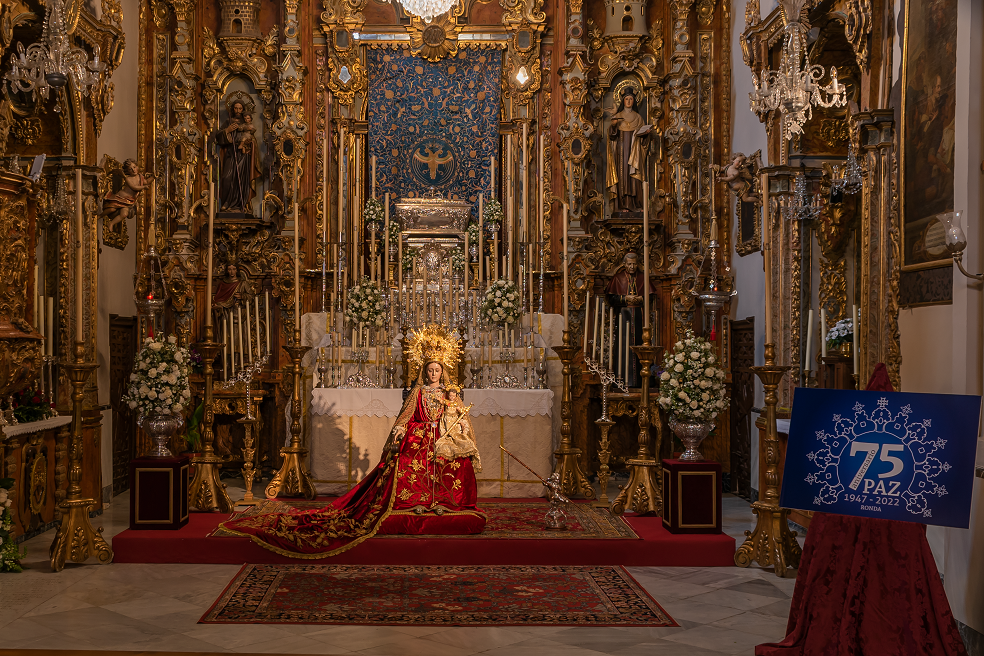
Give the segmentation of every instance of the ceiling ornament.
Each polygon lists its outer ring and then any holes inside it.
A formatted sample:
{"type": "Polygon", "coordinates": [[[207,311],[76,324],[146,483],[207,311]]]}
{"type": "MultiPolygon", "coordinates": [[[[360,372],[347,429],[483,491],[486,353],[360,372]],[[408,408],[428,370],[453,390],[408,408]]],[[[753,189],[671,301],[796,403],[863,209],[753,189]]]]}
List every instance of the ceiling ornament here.
{"type": "Polygon", "coordinates": [[[846,106],[846,87],[839,82],[835,66],[830,69],[830,83],[826,85],[819,84],[826,74],[822,66],[811,64],[806,51],[807,27],[799,21],[805,0],[781,0],[780,5],[785,22],[783,45],[779,70],[762,70],[761,75],[751,74],[754,90],[749,94],[751,110],[761,118],[776,110],[781,111],[783,131],[788,141],[803,133],[803,125],[812,118],[812,105],[825,108],[846,106]]]}
{"type": "Polygon", "coordinates": [[[464,12],[464,7],[462,3],[455,0],[451,9],[429,23],[417,16],[413,16],[410,23],[406,28],[410,41],[411,51],[413,55],[422,57],[431,62],[437,62],[445,57],[457,54],[459,46],[458,36],[462,28],[458,23],[458,19],[464,12]]]}
{"type": "Polygon", "coordinates": [[[415,17],[419,17],[426,24],[430,24],[434,19],[447,13],[457,2],[457,0],[398,0],[402,7],[409,13],[415,17]]]}

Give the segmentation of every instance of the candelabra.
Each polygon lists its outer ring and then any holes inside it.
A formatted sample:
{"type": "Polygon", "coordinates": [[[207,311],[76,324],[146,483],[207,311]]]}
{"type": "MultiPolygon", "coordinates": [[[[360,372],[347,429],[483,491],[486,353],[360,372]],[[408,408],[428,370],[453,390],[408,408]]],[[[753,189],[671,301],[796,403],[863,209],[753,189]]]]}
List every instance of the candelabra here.
{"type": "Polygon", "coordinates": [[[352,357],[358,364],[358,370],[356,374],[350,375],[341,388],[346,389],[352,388],[357,389],[378,387],[372,377],[365,372],[365,366],[369,357],[369,352],[368,348],[353,348],[352,357]]]}
{"type": "Polygon", "coordinates": [[[62,571],[67,560],[81,564],[94,554],[102,564],[111,562],[114,556],[113,551],[102,536],[103,527],[94,530],[89,520],[89,510],[99,504],[95,499],[83,498],[81,489],[83,444],[82,423],[82,402],[84,398],[84,387],[88,378],[99,365],[84,360],[84,343],[79,341],[74,344],[74,363],[62,363],[62,368],[72,387],[72,417],[71,444],[69,450],[69,485],[66,498],[59,506],[62,510],[62,519],[49,551],[51,568],[54,572],[62,571]]]}
{"type": "Polygon", "coordinates": [[[569,496],[575,496],[591,499],[595,499],[595,491],[581,469],[579,459],[582,453],[580,449],[573,446],[571,440],[571,411],[572,399],[571,395],[572,361],[579,348],[571,344],[569,330],[565,329],[563,333],[563,345],[554,347],[563,364],[563,378],[561,408],[562,425],[560,446],[554,453],[556,460],[554,472],[560,479],[562,493],[569,496]]]}
{"type": "MultiPolygon", "coordinates": [[[[662,495],[658,476],[659,464],[650,448],[649,432],[651,411],[649,383],[651,366],[662,350],[661,346],[653,346],[651,340],[650,327],[643,327],[642,344],[631,347],[639,359],[642,384],[638,412],[639,435],[638,440],[639,447],[636,457],[626,462],[630,469],[630,478],[628,484],[622,488],[611,507],[612,514],[622,515],[628,506],[638,514],[651,513],[660,514],[662,510],[662,495]]],[[[662,428],[657,414],[656,420],[657,434],[655,453],[659,452],[662,440],[662,428]]]]}
{"type": "Polygon", "coordinates": [[[856,194],[862,189],[863,183],[863,171],[856,158],[854,150],[853,143],[849,143],[848,153],[843,176],[832,181],[831,186],[831,191],[838,191],[844,194],[852,195],[856,194]]]}
{"type": "Polygon", "coordinates": [[[269,353],[239,370],[234,378],[223,383],[219,388],[224,390],[231,389],[240,384],[245,385],[246,415],[236,421],[244,427],[243,464],[242,474],[244,479],[245,494],[243,499],[236,505],[251,505],[255,502],[252,490],[253,482],[257,474],[254,463],[255,456],[254,437],[258,421],[253,412],[252,382],[255,377],[260,374],[269,361],[269,353]]]}
{"type": "Polygon", "coordinates": [[[598,362],[585,355],[584,360],[589,370],[599,376],[602,398],[602,413],[600,418],[595,421],[601,432],[598,454],[600,463],[598,475],[600,490],[600,497],[594,505],[607,507],[610,503],[607,493],[607,486],[610,473],[609,461],[611,457],[609,435],[610,429],[616,423],[608,417],[608,386],[613,384],[623,392],[628,392],[626,385],[614,372],[605,368],[598,362]]]}
{"type": "Polygon", "coordinates": [[[807,184],[805,176],[801,174],[796,176],[794,187],[793,201],[788,205],[782,208],[782,215],[787,220],[810,221],[814,220],[819,217],[822,208],[818,195],[814,196],[813,200],[808,199],[807,184]]]}
{"type": "Polygon", "coordinates": [[[213,363],[223,344],[213,341],[213,328],[210,322],[205,327],[205,341],[197,344],[196,349],[201,353],[204,366],[204,410],[202,435],[203,441],[203,452],[192,459],[195,471],[195,475],[189,487],[189,508],[205,512],[232,512],[233,504],[219,476],[219,465],[224,461],[215,454],[213,445],[214,439],[213,363]]]}
{"type": "Polygon", "coordinates": [[[766,427],[765,436],[761,443],[760,452],[764,453],[764,492],[759,501],[752,504],[752,511],[758,517],[754,531],[745,531],[746,539],[735,553],[734,561],[737,566],[747,567],[754,561],[764,567],[773,566],[778,577],[786,577],[788,568],[798,568],[802,550],[796,540],[796,532],[790,531],[787,518],[788,510],[779,507],[779,480],[778,476],[779,448],[776,415],[776,407],[778,402],[777,389],[789,367],[775,365],[775,345],[769,342],[765,347],[765,365],[750,367],[761,380],[765,391],[766,427]]]}
{"type": "Polygon", "coordinates": [[[302,446],[300,417],[302,412],[301,396],[302,372],[301,360],[309,349],[301,344],[300,329],[295,326],[293,344],[284,347],[291,360],[293,379],[290,432],[291,433],[289,446],[282,448],[280,453],[284,463],[265,489],[266,497],[272,499],[282,494],[286,496],[303,496],[310,500],[315,499],[316,491],[309,472],[303,463],[307,460],[308,450],[302,446]]]}
{"type": "MultiPolygon", "coordinates": [[[[716,320],[717,314],[731,298],[737,294],[737,290],[727,291],[721,288],[726,286],[733,287],[732,281],[728,279],[719,282],[717,262],[717,251],[720,246],[713,231],[709,245],[711,256],[711,264],[706,287],[701,290],[693,290],[691,294],[701,301],[703,307],[711,313],[711,329],[710,340],[714,341],[716,334],[716,320]]],[[[712,227],[716,227],[716,217],[712,215],[712,227]]]]}
{"type": "Polygon", "coordinates": [[[324,356],[323,349],[319,347],[318,350],[317,364],[318,380],[315,387],[320,389],[328,387],[329,385],[326,381],[326,376],[328,371],[328,367],[324,356]]]}
{"type": "Polygon", "coordinates": [[[54,406],[55,402],[54,385],[54,371],[58,362],[56,357],[51,355],[45,355],[43,358],[43,370],[42,368],[43,384],[46,377],[47,381],[46,389],[44,401],[46,405],[50,410],[52,417],[59,416],[57,411],[54,406]]]}

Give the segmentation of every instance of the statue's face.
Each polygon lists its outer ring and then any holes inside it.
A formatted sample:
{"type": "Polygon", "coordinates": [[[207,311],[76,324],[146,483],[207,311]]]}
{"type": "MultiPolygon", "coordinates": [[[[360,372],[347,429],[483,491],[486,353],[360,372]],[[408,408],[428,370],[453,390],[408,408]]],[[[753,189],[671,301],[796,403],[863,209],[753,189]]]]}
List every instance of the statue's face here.
{"type": "Polygon", "coordinates": [[[239,102],[233,104],[232,111],[233,117],[240,118],[244,115],[244,106],[239,102]]]}
{"type": "Polygon", "coordinates": [[[137,169],[135,163],[131,162],[127,162],[124,166],[124,174],[129,176],[133,176],[137,174],[137,169]]]}
{"type": "Polygon", "coordinates": [[[634,105],[635,100],[633,95],[626,95],[624,99],[624,105],[626,109],[632,109],[634,105]]]}
{"type": "Polygon", "coordinates": [[[227,273],[229,277],[236,278],[238,271],[237,266],[233,264],[229,264],[227,267],[227,273]]]}
{"type": "Polygon", "coordinates": [[[425,370],[425,376],[428,384],[434,384],[440,382],[443,369],[442,365],[436,362],[433,362],[428,364],[425,370]]]}
{"type": "Polygon", "coordinates": [[[624,260],[624,264],[626,272],[630,274],[635,274],[638,268],[638,259],[635,257],[628,257],[624,260]]]}

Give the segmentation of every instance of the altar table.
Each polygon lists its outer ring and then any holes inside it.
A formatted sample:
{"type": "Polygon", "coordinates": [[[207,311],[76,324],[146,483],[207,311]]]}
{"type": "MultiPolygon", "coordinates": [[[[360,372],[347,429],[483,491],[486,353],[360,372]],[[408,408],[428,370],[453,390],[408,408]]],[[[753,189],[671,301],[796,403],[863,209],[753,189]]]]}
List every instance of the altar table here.
{"type": "MultiPolygon", "coordinates": [[[[512,452],[541,476],[546,477],[552,471],[555,443],[552,424],[555,393],[551,390],[465,389],[462,394],[464,404],[473,404],[470,414],[482,463],[482,472],[477,473],[478,497],[504,497],[525,498],[543,496],[544,488],[536,478],[500,450],[501,445],[512,452]]],[[[402,406],[402,389],[346,389],[324,388],[311,390],[309,412],[311,473],[319,494],[341,494],[349,490],[377,464],[392,426],[402,406]]]]}

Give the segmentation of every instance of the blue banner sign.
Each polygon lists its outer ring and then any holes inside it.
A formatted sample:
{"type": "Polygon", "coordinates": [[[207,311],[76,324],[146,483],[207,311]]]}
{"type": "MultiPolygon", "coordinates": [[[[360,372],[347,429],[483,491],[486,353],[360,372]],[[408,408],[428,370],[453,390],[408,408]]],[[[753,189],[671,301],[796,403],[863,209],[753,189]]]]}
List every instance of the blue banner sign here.
{"type": "Polygon", "coordinates": [[[857,516],[917,522],[926,524],[968,528],[982,397],[956,395],[878,392],[797,388],[795,394],[783,474],[780,503],[782,507],[857,516]]]}

